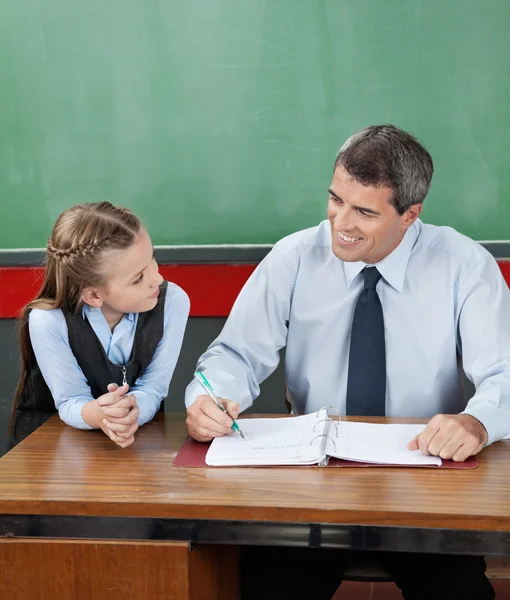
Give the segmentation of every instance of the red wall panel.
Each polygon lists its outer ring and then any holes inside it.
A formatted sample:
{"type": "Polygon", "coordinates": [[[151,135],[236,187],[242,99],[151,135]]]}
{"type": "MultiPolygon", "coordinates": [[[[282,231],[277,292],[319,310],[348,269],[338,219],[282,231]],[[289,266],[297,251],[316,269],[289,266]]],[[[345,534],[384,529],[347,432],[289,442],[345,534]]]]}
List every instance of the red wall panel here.
{"type": "MultiPolygon", "coordinates": [[[[255,268],[256,264],[241,264],[237,265],[227,264],[219,265],[160,265],[160,271],[164,278],[181,286],[189,295],[191,302],[191,316],[227,316],[241,288],[255,268]]],[[[0,318],[13,318],[17,317],[21,308],[35,297],[42,283],[44,269],[41,267],[0,267],[0,318]]]]}
{"type": "MultiPolygon", "coordinates": [[[[256,264],[208,264],[206,265],[160,265],[160,272],[167,280],[175,282],[187,292],[191,301],[191,309],[190,316],[197,317],[201,316],[216,317],[228,316],[231,308],[242,286],[256,267],[256,264]]],[[[34,298],[42,283],[43,267],[0,267],[0,318],[14,318],[18,315],[20,308],[34,298]]],[[[510,286],[510,260],[500,260],[499,265],[507,282],[510,286]]]]}

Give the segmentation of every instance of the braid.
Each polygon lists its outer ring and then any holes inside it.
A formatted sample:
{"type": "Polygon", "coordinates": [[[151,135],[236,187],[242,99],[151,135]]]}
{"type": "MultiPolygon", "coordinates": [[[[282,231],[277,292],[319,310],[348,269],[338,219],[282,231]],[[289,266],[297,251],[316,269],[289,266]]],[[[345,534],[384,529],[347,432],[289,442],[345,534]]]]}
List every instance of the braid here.
{"type": "Polygon", "coordinates": [[[47,251],[58,260],[61,260],[77,256],[81,256],[92,255],[108,242],[108,237],[98,242],[80,245],[64,249],[60,249],[54,246],[51,238],[49,238],[47,246],[47,251]]]}

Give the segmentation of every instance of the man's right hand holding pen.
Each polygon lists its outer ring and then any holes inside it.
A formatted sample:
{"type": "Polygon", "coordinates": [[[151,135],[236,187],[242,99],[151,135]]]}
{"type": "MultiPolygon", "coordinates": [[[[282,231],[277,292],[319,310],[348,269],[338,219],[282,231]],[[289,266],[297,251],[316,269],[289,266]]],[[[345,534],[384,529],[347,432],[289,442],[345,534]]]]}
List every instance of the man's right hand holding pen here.
{"type": "Polygon", "coordinates": [[[187,415],[186,424],[190,435],[196,440],[202,442],[207,442],[216,437],[227,435],[232,433],[233,419],[237,419],[240,411],[240,403],[218,398],[226,410],[227,414],[222,411],[208,395],[204,394],[197,397],[196,401],[187,410],[187,415]]]}

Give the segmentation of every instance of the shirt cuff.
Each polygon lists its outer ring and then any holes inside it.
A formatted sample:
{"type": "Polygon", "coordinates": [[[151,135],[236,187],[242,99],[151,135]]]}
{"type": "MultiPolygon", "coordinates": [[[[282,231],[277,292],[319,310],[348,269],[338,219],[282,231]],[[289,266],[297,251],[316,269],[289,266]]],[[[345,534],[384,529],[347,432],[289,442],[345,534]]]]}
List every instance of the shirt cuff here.
{"type": "Polygon", "coordinates": [[[152,420],[159,409],[162,401],[159,400],[155,395],[139,390],[133,389],[131,393],[136,396],[136,400],[139,410],[138,425],[141,426],[152,420]]]}
{"type": "Polygon", "coordinates": [[[78,429],[89,430],[94,428],[86,423],[82,417],[81,412],[84,405],[91,401],[91,399],[83,398],[74,400],[69,400],[62,405],[59,409],[59,415],[62,421],[63,421],[70,426],[78,429]]]}
{"type": "Polygon", "coordinates": [[[205,392],[199,383],[195,379],[188,384],[185,393],[185,403],[186,409],[193,405],[199,395],[204,394],[205,392]]]}
{"type": "Polygon", "coordinates": [[[483,425],[487,432],[488,437],[487,446],[505,437],[508,433],[508,423],[506,419],[502,418],[502,410],[489,405],[478,404],[478,403],[470,408],[469,406],[460,414],[467,414],[472,416],[478,420],[483,425]]]}
{"type": "MultiPolygon", "coordinates": [[[[236,396],[228,393],[215,383],[214,389],[215,395],[218,397],[227,399],[240,404],[240,412],[242,412],[249,408],[252,404],[252,399],[248,396],[236,396]]],[[[203,387],[202,387],[198,381],[193,380],[187,386],[185,394],[185,404],[187,409],[194,404],[198,396],[207,394],[203,387]]]]}

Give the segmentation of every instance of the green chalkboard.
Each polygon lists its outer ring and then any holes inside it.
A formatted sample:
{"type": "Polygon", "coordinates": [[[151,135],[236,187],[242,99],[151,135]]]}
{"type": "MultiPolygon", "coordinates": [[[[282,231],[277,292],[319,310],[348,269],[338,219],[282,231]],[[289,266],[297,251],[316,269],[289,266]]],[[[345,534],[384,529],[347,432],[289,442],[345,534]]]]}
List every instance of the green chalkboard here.
{"type": "Polygon", "coordinates": [[[156,244],[270,243],[292,231],[313,225],[324,217],[333,161],[339,147],[349,134],[369,124],[390,122],[414,132],[432,152],[437,169],[423,219],[452,226],[479,240],[510,238],[510,43],[510,3],[506,0],[100,0],[3,0],[0,6],[0,248],[42,247],[57,215],[73,203],[106,199],[131,207],[144,219],[156,244]]]}

